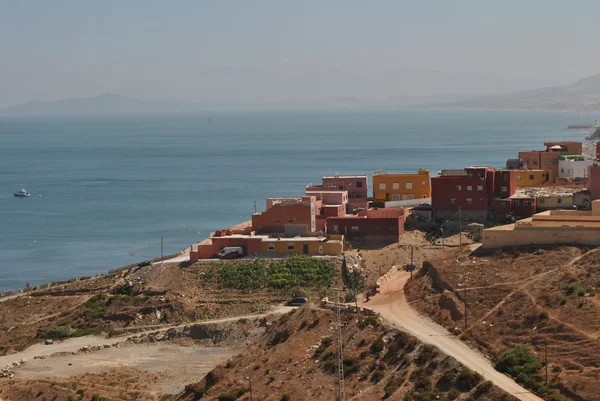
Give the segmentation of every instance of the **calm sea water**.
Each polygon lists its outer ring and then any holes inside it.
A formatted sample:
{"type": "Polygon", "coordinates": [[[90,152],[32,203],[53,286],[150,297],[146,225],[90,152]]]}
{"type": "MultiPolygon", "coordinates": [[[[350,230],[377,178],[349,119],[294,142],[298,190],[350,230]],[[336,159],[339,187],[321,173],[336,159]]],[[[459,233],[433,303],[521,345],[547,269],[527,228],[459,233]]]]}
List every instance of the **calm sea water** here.
{"type": "Polygon", "coordinates": [[[516,157],[518,150],[540,148],[544,140],[583,139],[583,133],[567,132],[566,126],[579,121],[576,113],[405,110],[385,112],[214,113],[207,115],[88,117],[0,118],[0,291],[77,276],[91,275],[160,254],[160,235],[164,236],[165,254],[179,251],[216,230],[250,219],[255,199],[261,211],[264,207],[264,198],[271,196],[295,196],[301,194],[305,185],[318,182],[323,174],[369,174],[381,168],[391,172],[410,172],[423,167],[435,172],[443,168],[461,168],[468,165],[503,166],[505,158],[516,157]],[[33,195],[27,199],[14,198],[13,193],[23,186],[33,195]]]}

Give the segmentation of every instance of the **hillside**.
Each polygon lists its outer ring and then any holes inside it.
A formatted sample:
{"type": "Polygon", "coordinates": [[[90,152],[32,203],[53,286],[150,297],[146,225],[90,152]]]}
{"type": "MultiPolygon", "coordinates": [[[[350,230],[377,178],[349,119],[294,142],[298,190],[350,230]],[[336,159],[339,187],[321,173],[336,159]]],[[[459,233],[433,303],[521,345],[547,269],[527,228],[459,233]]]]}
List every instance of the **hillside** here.
{"type": "MultiPolygon", "coordinates": [[[[568,400],[600,400],[600,343],[600,303],[595,292],[600,282],[600,253],[574,247],[564,247],[553,249],[535,249],[476,255],[451,250],[444,257],[432,258],[406,287],[406,292],[414,307],[461,336],[463,340],[476,347],[496,361],[506,352],[513,352],[525,344],[539,361],[543,361],[545,348],[547,343],[550,387],[556,389],[568,400]],[[467,303],[467,328],[465,328],[465,298],[467,303]]],[[[544,372],[540,364],[532,374],[533,379],[527,375],[517,377],[517,381],[530,388],[544,391],[544,372]]]]}
{"type": "MultiPolygon", "coordinates": [[[[263,400],[267,401],[324,400],[335,399],[337,384],[336,333],[337,329],[336,312],[318,309],[302,308],[282,317],[272,325],[258,341],[212,371],[203,379],[187,386],[185,392],[164,400],[192,401],[197,400],[263,400]]],[[[514,400],[475,373],[465,368],[433,347],[421,344],[409,335],[386,327],[375,318],[369,317],[357,322],[356,315],[343,313],[344,379],[345,399],[366,401],[386,399],[395,400],[443,400],[466,399],[468,395],[477,400],[514,400]]]]}
{"type": "Polygon", "coordinates": [[[437,102],[428,106],[443,107],[498,109],[554,110],[558,111],[567,110],[595,111],[600,109],[600,73],[592,76],[583,78],[572,84],[561,86],[543,87],[538,89],[513,92],[497,95],[473,97],[467,100],[446,102],[437,102]]]}

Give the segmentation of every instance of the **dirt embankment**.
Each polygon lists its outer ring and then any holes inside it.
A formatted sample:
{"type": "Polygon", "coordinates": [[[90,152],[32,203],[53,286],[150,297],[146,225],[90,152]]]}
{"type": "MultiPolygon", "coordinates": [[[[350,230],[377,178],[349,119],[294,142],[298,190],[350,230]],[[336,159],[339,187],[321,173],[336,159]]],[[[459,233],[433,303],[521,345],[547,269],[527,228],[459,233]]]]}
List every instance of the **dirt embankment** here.
{"type": "MultiPolygon", "coordinates": [[[[548,351],[549,381],[567,400],[600,400],[600,301],[596,293],[600,283],[600,252],[574,247],[562,247],[553,249],[534,249],[495,253],[477,256],[453,251],[430,261],[406,288],[407,297],[414,307],[456,333],[494,359],[522,344],[527,344],[542,364],[548,351]],[[465,299],[467,304],[465,322],[465,299]]],[[[542,368],[537,376],[545,376],[542,368]]],[[[546,377],[538,377],[542,382],[546,377]]]]}
{"type": "MultiPolygon", "coordinates": [[[[331,311],[302,308],[281,318],[266,330],[261,339],[208,374],[203,380],[188,385],[183,393],[164,399],[179,400],[253,400],[334,400],[339,390],[337,376],[337,321],[335,312],[331,311]]],[[[480,400],[513,400],[513,398],[482,379],[479,375],[464,368],[454,360],[442,354],[434,347],[422,344],[410,335],[384,326],[375,318],[368,318],[358,323],[354,314],[342,314],[343,327],[342,333],[345,399],[366,401],[383,399],[442,400],[466,399],[468,395],[480,400]]]]}
{"type": "Polygon", "coordinates": [[[284,302],[294,293],[308,296],[313,300],[325,295],[329,286],[339,286],[339,260],[325,261],[302,260],[294,260],[292,266],[279,266],[278,277],[267,277],[265,273],[269,269],[264,262],[243,260],[226,262],[198,263],[186,267],[178,264],[153,265],[140,269],[136,268],[107,276],[101,276],[31,292],[0,303],[0,355],[13,353],[47,338],[58,339],[105,332],[121,335],[125,332],[132,332],[196,321],[244,315],[267,310],[270,305],[284,302]],[[315,277],[320,280],[318,285],[308,282],[306,277],[315,277]]]}

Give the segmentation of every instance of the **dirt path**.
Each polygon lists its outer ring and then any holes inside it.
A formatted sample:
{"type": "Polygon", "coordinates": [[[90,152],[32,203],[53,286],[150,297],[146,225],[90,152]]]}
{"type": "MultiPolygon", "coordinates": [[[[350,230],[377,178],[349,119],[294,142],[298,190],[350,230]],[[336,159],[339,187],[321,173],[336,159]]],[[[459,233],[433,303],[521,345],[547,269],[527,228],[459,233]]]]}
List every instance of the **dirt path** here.
{"type": "Polygon", "coordinates": [[[407,304],[404,292],[404,286],[411,274],[404,272],[396,272],[381,288],[381,293],[373,298],[366,306],[372,308],[388,321],[412,334],[422,341],[437,346],[441,351],[454,358],[469,368],[479,373],[486,379],[491,381],[499,387],[523,401],[542,401],[542,399],[519,385],[509,377],[495,370],[489,360],[480,353],[470,348],[457,338],[449,333],[446,329],[429,319],[420,315],[407,304]]]}
{"type": "MultiPolygon", "coordinates": [[[[72,353],[77,351],[86,346],[91,347],[108,345],[112,346],[113,344],[126,341],[130,335],[109,338],[105,336],[97,336],[93,335],[76,338],[72,338],[59,342],[54,343],[53,345],[35,344],[20,352],[13,354],[0,357],[0,368],[10,365],[14,362],[18,362],[22,359],[32,361],[35,356],[48,356],[58,353],[72,353]]],[[[138,336],[147,333],[164,332],[172,328],[206,324],[215,324],[236,321],[242,319],[255,319],[274,314],[282,314],[287,312],[294,308],[282,306],[278,306],[265,313],[239,316],[218,319],[197,321],[176,326],[171,325],[160,328],[155,328],[146,332],[136,333],[138,336]]]]}

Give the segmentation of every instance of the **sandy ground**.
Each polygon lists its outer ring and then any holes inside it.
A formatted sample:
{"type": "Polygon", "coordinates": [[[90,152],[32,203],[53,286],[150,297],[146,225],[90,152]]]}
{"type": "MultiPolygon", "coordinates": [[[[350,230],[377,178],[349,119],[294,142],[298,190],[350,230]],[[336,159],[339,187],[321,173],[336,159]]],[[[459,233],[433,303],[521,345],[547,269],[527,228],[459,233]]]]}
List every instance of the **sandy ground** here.
{"type": "Polygon", "coordinates": [[[450,333],[443,327],[432,321],[420,315],[407,304],[403,288],[411,274],[404,272],[396,272],[381,288],[381,293],[365,305],[380,313],[383,318],[413,335],[422,341],[436,346],[443,352],[451,356],[466,366],[479,373],[505,391],[524,401],[541,401],[543,400],[522,387],[509,377],[495,370],[489,360],[477,351],[470,348],[464,343],[450,333]]]}
{"type": "Polygon", "coordinates": [[[15,371],[17,379],[43,379],[56,380],[91,373],[97,373],[113,369],[131,368],[150,373],[165,373],[166,377],[156,383],[150,390],[151,392],[172,394],[182,391],[185,383],[195,382],[199,380],[217,365],[222,363],[238,352],[232,348],[206,347],[196,345],[184,346],[173,344],[154,343],[133,345],[122,348],[110,348],[88,353],[83,353],[75,355],[57,356],[29,361],[22,367],[15,371]]]}

